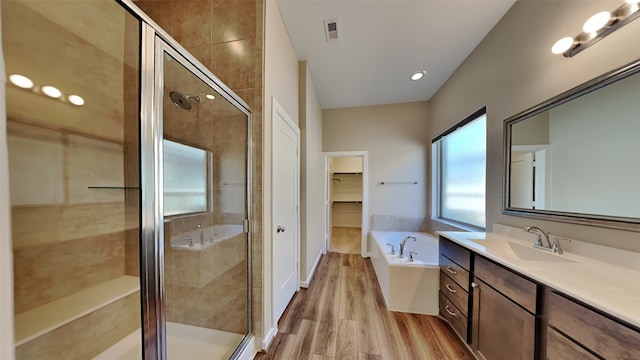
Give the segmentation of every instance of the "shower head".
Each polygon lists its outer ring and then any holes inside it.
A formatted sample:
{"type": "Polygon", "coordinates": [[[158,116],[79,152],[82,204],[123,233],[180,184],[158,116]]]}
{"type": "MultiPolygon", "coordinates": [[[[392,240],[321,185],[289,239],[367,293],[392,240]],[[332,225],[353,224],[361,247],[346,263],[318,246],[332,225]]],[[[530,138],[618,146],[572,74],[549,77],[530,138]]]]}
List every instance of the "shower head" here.
{"type": "Polygon", "coordinates": [[[190,110],[192,107],[192,103],[191,105],[190,99],[194,99],[195,101],[199,103],[200,101],[200,97],[196,95],[194,95],[196,96],[183,94],[177,91],[171,91],[169,95],[171,99],[171,100],[176,106],[186,110],[190,110]]]}

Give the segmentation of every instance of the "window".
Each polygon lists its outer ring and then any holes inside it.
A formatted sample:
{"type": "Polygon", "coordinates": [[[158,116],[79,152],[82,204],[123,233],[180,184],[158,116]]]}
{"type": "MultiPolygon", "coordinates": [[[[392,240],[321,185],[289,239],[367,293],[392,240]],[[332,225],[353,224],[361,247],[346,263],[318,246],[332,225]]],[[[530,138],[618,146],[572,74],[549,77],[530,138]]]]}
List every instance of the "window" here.
{"type": "Polygon", "coordinates": [[[483,108],[465,119],[441,135],[435,138],[432,143],[432,154],[433,214],[434,218],[446,220],[461,224],[484,229],[486,225],[485,208],[486,174],[486,110],[483,108]]]}
{"type": "Polygon", "coordinates": [[[167,140],[163,140],[164,146],[164,216],[170,216],[200,212],[204,212],[208,210],[209,187],[208,184],[210,178],[208,172],[210,168],[207,151],[167,140]]]}

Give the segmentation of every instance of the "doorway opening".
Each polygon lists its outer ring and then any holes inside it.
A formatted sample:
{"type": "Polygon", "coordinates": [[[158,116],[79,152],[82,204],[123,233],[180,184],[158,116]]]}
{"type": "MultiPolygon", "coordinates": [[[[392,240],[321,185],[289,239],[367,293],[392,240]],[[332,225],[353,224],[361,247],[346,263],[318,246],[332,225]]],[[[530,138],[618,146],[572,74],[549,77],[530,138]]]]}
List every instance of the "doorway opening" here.
{"type": "Polygon", "coordinates": [[[334,252],[350,254],[361,254],[364,258],[369,256],[367,236],[369,227],[368,212],[368,166],[367,159],[368,153],[364,151],[349,151],[345,152],[330,152],[324,153],[325,161],[325,249],[330,252],[334,252]]]}

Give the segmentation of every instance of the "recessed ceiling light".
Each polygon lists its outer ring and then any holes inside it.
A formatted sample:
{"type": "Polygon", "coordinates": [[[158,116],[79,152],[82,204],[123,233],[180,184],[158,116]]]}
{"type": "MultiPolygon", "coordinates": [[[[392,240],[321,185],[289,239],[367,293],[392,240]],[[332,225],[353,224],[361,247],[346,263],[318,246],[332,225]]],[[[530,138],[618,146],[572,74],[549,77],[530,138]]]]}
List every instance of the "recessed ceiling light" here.
{"type": "Polygon", "coordinates": [[[59,98],[62,96],[62,92],[58,89],[52,86],[45,85],[47,86],[42,86],[41,91],[46,95],[53,98],[59,98]]]}
{"type": "Polygon", "coordinates": [[[597,13],[592,16],[584,23],[583,28],[584,33],[592,33],[597,31],[601,29],[609,24],[611,20],[611,13],[607,11],[604,11],[597,13]]]}
{"type": "Polygon", "coordinates": [[[411,76],[411,80],[416,81],[421,79],[426,75],[426,71],[423,70],[415,73],[411,76]]]}
{"type": "Polygon", "coordinates": [[[72,104],[77,106],[81,106],[84,105],[85,101],[84,100],[81,96],[75,95],[69,95],[68,97],[68,101],[72,104]]]}
{"type": "Polygon", "coordinates": [[[206,94],[205,96],[206,98],[211,100],[215,99],[215,96],[212,94],[206,94]]]}
{"type": "Polygon", "coordinates": [[[575,42],[574,38],[570,37],[564,37],[560,39],[552,46],[551,51],[554,54],[561,54],[565,52],[571,48],[574,44],[575,42]]]}
{"type": "Polygon", "coordinates": [[[34,85],[33,81],[27,77],[19,74],[13,74],[9,76],[9,81],[16,86],[22,88],[27,89],[31,89],[34,85]]]}

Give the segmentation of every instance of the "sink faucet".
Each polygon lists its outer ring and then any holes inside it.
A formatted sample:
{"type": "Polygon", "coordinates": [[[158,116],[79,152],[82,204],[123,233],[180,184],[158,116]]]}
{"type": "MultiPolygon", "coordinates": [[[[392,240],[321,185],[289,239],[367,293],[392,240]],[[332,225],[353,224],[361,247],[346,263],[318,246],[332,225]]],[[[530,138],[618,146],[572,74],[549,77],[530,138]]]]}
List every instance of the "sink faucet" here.
{"type": "Polygon", "coordinates": [[[529,233],[533,233],[537,234],[537,239],[534,247],[540,248],[545,250],[549,250],[555,253],[561,252],[557,242],[553,246],[551,243],[549,237],[549,233],[545,233],[542,229],[534,226],[527,226],[524,230],[529,233]],[[544,237],[546,244],[543,244],[542,239],[544,237]]]}
{"type": "Polygon", "coordinates": [[[546,247],[551,249],[551,245],[549,239],[549,235],[543,231],[543,230],[538,227],[534,226],[527,226],[524,230],[529,233],[533,233],[537,234],[537,239],[535,244],[536,246],[545,247],[545,246],[542,242],[542,237],[544,237],[546,241],[546,247]]]}
{"type": "Polygon", "coordinates": [[[416,237],[412,235],[409,235],[402,240],[400,244],[400,249],[399,256],[403,258],[403,254],[406,242],[410,239],[411,239],[414,241],[416,241],[416,237]]]}
{"type": "Polygon", "coordinates": [[[200,240],[200,244],[202,245],[206,244],[204,243],[203,230],[200,224],[196,224],[198,225],[196,227],[199,232],[200,240]]]}

